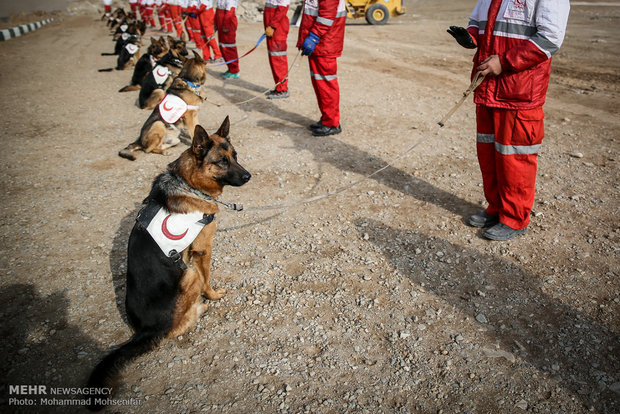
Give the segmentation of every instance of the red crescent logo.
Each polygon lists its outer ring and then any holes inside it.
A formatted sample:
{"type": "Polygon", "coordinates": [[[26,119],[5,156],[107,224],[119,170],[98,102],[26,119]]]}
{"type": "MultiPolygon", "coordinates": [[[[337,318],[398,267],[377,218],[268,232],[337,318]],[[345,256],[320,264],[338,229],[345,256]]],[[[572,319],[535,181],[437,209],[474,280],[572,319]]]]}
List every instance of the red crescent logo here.
{"type": "Polygon", "coordinates": [[[160,69],[158,67],[157,71],[157,75],[159,76],[163,76],[166,75],[166,72],[162,73],[160,73],[160,69]]]}
{"type": "Polygon", "coordinates": [[[174,109],[174,107],[167,107],[168,102],[164,102],[162,106],[165,112],[166,111],[170,111],[174,109]]]}
{"type": "Polygon", "coordinates": [[[179,235],[172,234],[168,229],[167,226],[167,221],[171,215],[170,213],[163,221],[162,224],[162,232],[164,236],[171,240],[181,240],[187,234],[188,230],[187,228],[185,232],[179,235]]]}

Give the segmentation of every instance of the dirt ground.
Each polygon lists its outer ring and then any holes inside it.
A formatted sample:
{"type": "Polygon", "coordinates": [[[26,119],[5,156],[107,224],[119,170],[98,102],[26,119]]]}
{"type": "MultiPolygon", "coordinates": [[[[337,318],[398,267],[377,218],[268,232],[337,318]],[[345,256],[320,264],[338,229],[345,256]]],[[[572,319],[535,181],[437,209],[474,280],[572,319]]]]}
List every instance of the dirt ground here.
{"type": "MultiPolygon", "coordinates": [[[[212,133],[228,114],[240,162],[254,175],[246,186],[226,190],[220,199],[244,204],[247,211],[219,213],[213,266],[214,286],[228,288],[228,295],[210,307],[195,329],[127,366],[108,412],[131,413],[393,413],[620,413],[619,153],[620,100],[620,7],[573,5],[564,46],[554,58],[546,111],[546,136],[540,153],[536,200],[531,224],[525,236],[501,244],[483,239],[479,230],[466,226],[463,219],[485,206],[475,152],[474,106],[470,98],[441,130],[436,124],[468,87],[472,52],[460,48],[444,30],[451,24],[466,25],[474,0],[407,2],[408,13],[379,28],[358,20],[347,24],[344,56],[339,59],[343,134],[325,138],[313,138],[305,127],[320,118],[305,59],[297,59],[290,76],[291,98],[278,101],[259,99],[236,106],[273,86],[265,45],[241,61],[241,79],[223,82],[220,67],[210,67],[206,101],[200,109],[201,124],[212,133]],[[289,209],[262,211],[255,207],[291,202],[331,191],[359,179],[392,161],[392,166],[342,194],[289,209]],[[404,159],[396,159],[419,139],[423,142],[404,159]]],[[[148,114],[134,106],[137,94],[116,92],[130,81],[131,71],[100,73],[96,69],[114,66],[115,57],[99,56],[114,46],[98,14],[63,15],[34,33],[0,43],[1,137],[0,374],[1,412],[84,412],[83,408],[66,405],[77,400],[78,389],[66,396],[50,395],[49,388],[81,388],[93,366],[109,349],[131,337],[123,309],[127,240],[137,212],[156,174],[188,147],[180,144],[170,157],[143,154],[135,163],[119,158],[116,152],[135,139],[148,114]],[[46,394],[15,395],[10,385],[46,385],[46,394]]],[[[240,23],[237,42],[241,51],[248,50],[262,32],[262,23],[240,23]]],[[[289,34],[289,63],[295,57],[296,28],[289,34]]]]}

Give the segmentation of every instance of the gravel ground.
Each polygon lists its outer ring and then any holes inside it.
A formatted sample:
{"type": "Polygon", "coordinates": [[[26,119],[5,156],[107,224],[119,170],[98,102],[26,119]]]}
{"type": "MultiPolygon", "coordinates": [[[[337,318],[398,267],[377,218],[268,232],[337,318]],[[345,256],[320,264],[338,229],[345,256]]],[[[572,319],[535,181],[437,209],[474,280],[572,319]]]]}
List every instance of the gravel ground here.
{"type": "MultiPolygon", "coordinates": [[[[289,100],[240,102],[259,95],[272,85],[264,44],[241,62],[241,80],[222,82],[219,67],[209,68],[208,101],[200,109],[201,124],[212,133],[228,114],[232,121],[231,133],[242,164],[254,175],[246,186],[226,190],[221,199],[245,204],[244,213],[220,212],[214,250],[213,285],[228,289],[228,295],[211,306],[193,330],[133,362],[124,372],[108,412],[131,413],[522,413],[620,413],[618,157],[620,36],[620,7],[573,6],[565,44],[554,60],[546,110],[546,137],[540,154],[536,202],[528,234],[505,243],[489,242],[463,220],[485,206],[475,154],[474,109],[470,99],[441,130],[436,124],[468,86],[472,53],[459,48],[444,30],[451,24],[466,25],[473,0],[407,2],[408,13],[379,28],[357,21],[348,23],[344,55],[339,60],[343,134],[314,139],[305,128],[319,117],[305,59],[298,59],[292,69],[289,100]],[[250,209],[320,195],[352,182],[393,161],[392,166],[342,194],[285,210],[250,209]],[[397,158],[420,139],[422,143],[404,159],[397,158]]],[[[176,146],[171,157],[145,154],[134,163],[117,157],[117,151],[135,139],[148,114],[134,105],[137,94],[115,92],[130,81],[130,71],[99,73],[96,69],[114,66],[115,57],[99,56],[114,47],[100,18],[86,7],[56,16],[53,23],[33,33],[0,44],[1,129],[0,158],[1,180],[0,331],[0,402],[3,412],[83,412],[82,407],[42,404],[41,397],[76,401],[76,389],[68,395],[18,395],[20,402],[30,397],[37,406],[17,406],[10,385],[44,385],[48,388],[82,387],[92,367],[109,349],[131,337],[123,309],[127,241],[135,216],[154,176],[187,147],[176,146]]],[[[241,51],[249,50],[262,31],[262,23],[241,20],[237,42],[241,51]]],[[[289,35],[289,63],[295,57],[296,28],[289,35]]]]}

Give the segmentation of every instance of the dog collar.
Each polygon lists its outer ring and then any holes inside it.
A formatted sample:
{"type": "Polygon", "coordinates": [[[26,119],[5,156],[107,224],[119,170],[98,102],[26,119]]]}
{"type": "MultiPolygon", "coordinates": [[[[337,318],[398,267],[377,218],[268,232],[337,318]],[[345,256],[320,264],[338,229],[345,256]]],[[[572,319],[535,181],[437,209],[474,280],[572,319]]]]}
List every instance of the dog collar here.
{"type": "Polygon", "coordinates": [[[177,178],[181,185],[184,189],[201,198],[209,201],[213,201],[220,204],[224,205],[227,209],[235,211],[243,211],[243,205],[241,204],[232,203],[220,201],[213,197],[197,189],[190,186],[183,178],[176,174],[172,174],[177,178]]]}
{"type": "Polygon", "coordinates": [[[200,97],[201,96],[200,93],[199,89],[201,85],[200,84],[196,84],[184,78],[181,79],[186,82],[192,89],[196,95],[200,97]]]}

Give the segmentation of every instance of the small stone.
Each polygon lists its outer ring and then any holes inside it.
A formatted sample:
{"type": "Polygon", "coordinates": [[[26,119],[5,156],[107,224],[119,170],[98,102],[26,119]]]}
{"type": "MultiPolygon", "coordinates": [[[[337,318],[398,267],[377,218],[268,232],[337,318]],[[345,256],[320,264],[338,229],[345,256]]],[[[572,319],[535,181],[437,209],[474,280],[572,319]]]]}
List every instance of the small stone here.
{"type": "Polygon", "coordinates": [[[528,403],[524,400],[519,400],[515,405],[515,407],[523,410],[527,410],[528,406],[528,403]]]}
{"type": "Polygon", "coordinates": [[[573,151],[575,152],[570,153],[570,156],[574,158],[583,158],[584,154],[578,151],[573,151]]]}
{"type": "Polygon", "coordinates": [[[485,324],[489,322],[488,321],[485,315],[481,313],[477,315],[476,315],[475,319],[480,323],[481,323],[485,324]]]}

